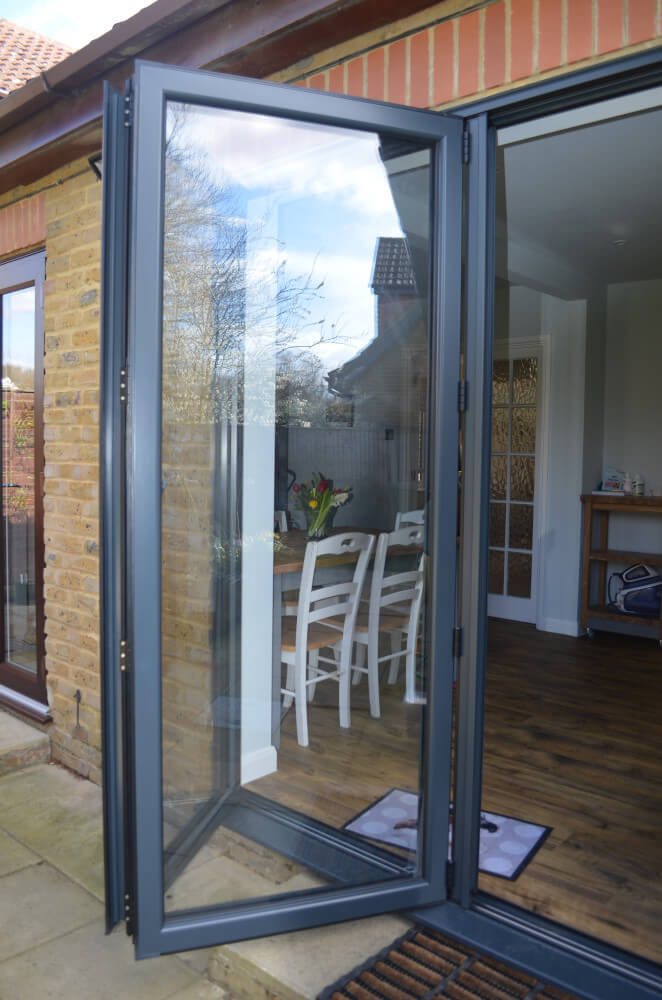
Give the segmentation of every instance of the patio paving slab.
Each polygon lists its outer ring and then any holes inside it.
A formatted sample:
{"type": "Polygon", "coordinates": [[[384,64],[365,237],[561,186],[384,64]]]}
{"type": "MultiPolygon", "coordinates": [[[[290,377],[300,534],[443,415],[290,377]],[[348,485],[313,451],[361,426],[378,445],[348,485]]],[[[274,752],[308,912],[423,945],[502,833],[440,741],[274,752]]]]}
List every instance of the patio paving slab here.
{"type": "Polygon", "coordinates": [[[2,804],[0,815],[0,828],[12,835],[26,847],[38,854],[100,900],[104,898],[101,789],[91,782],[75,775],[58,765],[41,764],[22,771],[14,772],[0,778],[0,797],[2,804]]]}
{"type": "MultiPolygon", "coordinates": [[[[121,927],[110,935],[105,935],[103,919],[96,919],[82,927],[0,963],[0,1000],[116,1000],[181,1000],[181,993],[188,1000],[196,997],[195,992],[188,994],[183,991],[197,987],[200,992],[208,984],[201,981],[199,976],[177,957],[169,956],[137,962],[134,958],[133,945],[121,927]]],[[[207,1000],[203,991],[199,996],[207,1000]]]]}
{"type": "Polygon", "coordinates": [[[167,1000],[231,1000],[230,997],[219,985],[208,982],[203,982],[195,983],[183,991],[179,992],[167,1000]]]}
{"type": "Polygon", "coordinates": [[[378,952],[411,927],[411,922],[396,916],[383,916],[222,946],[216,949],[209,963],[210,976],[230,991],[233,1000],[314,1000],[325,987],[371,954],[378,952]]]}
{"type": "Polygon", "coordinates": [[[0,829],[0,877],[20,870],[32,864],[39,863],[40,857],[27,848],[11,835],[0,829]]]}
{"type": "Polygon", "coordinates": [[[35,764],[47,761],[50,757],[50,743],[48,735],[21,721],[8,713],[0,711],[0,775],[35,764]]]}
{"type": "MultiPolygon", "coordinates": [[[[0,961],[18,953],[30,950],[79,927],[101,916],[103,911],[101,904],[88,893],[46,863],[42,862],[4,876],[0,880],[0,961]]],[[[10,1000],[26,996],[18,991],[10,996],[10,1000]]]]}
{"type": "Polygon", "coordinates": [[[199,866],[184,871],[175,881],[166,894],[166,904],[168,912],[190,908],[254,898],[262,898],[273,894],[279,888],[272,882],[225,857],[217,857],[199,866]]]}

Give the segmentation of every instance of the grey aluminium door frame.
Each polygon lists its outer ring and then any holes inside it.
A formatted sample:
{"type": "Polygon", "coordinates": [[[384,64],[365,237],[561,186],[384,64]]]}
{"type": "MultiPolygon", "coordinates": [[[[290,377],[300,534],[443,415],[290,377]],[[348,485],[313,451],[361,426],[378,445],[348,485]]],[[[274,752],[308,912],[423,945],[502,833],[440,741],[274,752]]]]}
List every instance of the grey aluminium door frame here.
{"type": "Polygon", "coordinates": [[[126,683],[124,638],[126,633],[124,596],[125,590],[124,532],[125,527],[124,472],[124,398],[122,374],[126,360],[126,300],[128,217],[129,130],[123,127],[126,97],[104,82],[102,260],[101,309],[102,370],[100,456],[100,492],[102,505],[101,574],[101,642],[104,859],[106,926],[108,933],[125,915],[125,894],[131,881],[126,853],[129,808],[125,740],[129,734],[125,716],[126,683]]]}
{"type": "Polygon", "coordinates": [[[488,548],[494,271],[496,128],[662,85],[662,47],[551,79],[453,109],[465,122],[470,138],[471,156],[467,171],[466,267],[464,287],[471,290],[465,301],[463,351],[470,403],[464,418],[464,471],[462,509],[463,534],[459,592],[464,642],[458,680],[457,705],[455,803],[455,865],[449,903],[414,913],[417,918],[499,958],[506,956],[528,971],[592,1000],[649,1000],[662,994],[662,974],[660,967],[478,892],[478,836],[480,812],[487,626],[487,554],[488,548]]]}
{"type": "Polygon", "coordinates": [[[128,331],[127,484],[128,603],[132,612],[128,636],[130,701],[133,706],[132,798],[135,805],[133,851],[135,862],[135,938],[138,958],[439,902],[445,898],[446,856],[438,847],[438,831],[447,828],[449,810],[454,628],[455,622],[457,488],[455,477],[448,474],[457,457],[462,211],[462,122],[447,116],[254,81],[137,62],[134,93],[128,331]],[[279,115],[304,121],[375,131],[428,143],[435,149],[433,176],[436,240],[432,281],[432,373],[435,389],[431,416],[429,549],[432,557],[431,650],[433,665],[428,699],[423,778],[425,801],[422,874],[418,877],[255,904],[249,904],[163,917],[163,894],[161,790],[160,610],[161,254],[162,241],[164,110],[166,99],[279,115]]]}

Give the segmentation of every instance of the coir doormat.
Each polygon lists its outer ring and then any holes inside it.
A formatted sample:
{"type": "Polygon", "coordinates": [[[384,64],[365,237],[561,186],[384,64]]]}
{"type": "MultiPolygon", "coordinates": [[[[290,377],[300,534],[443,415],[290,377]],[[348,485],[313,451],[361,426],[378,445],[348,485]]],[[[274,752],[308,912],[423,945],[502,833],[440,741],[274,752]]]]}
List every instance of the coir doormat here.
{"type": "MultiPolygon", "coordinates": [[[[552,828],[535,824],[513,817],[484,812],[481,815],[481,824],[479,844],[479,867],[484,873],[515,881],[550,834],[552,828]]],[[[417,847],[418,795],[397,788],[390,791],[345,825],[345,829],[366,838],[415,852],[417,847]]],[[[452,835],[452,830],[449,834],[449,848],[452,835]]]]}
{"type": "Polygon", "coordinates": [[[316,1000],[425,1000],[436,998],[450,998],[454,1000],[579,1000],[556,988],[540,982],[527,974],[482,955],[428,928],[416,927],[384,950],[320,993],[316,1000]]]}

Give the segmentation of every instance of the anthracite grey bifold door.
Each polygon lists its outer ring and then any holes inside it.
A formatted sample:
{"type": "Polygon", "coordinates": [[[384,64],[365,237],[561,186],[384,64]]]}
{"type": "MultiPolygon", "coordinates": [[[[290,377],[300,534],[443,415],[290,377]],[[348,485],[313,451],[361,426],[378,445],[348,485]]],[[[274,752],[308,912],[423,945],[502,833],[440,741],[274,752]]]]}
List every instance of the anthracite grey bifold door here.
{"type": "MultiPolygon", "coordinates": [[[[122,401],[104,411],[118,433],[105,436],[107,476],[122,445],[126,450],[126,559],[106,553],[105,589],[126,566],[124,598],[114,588],[114,619],[106,622],[106,690],[116,650],[126,680],[125,733],[125,809],[112,798],[122,783],[117,758],[109,761],[107,864],[119,868],[119,815],[126,824],[127,876],[109,873],[116,899],[125,892],[138,958],[443,901],[448,857],[456,558],[462,170],[462,124],[447,116],[244,79],[138,63],[125,117],[114,100],[108,149],[128,122],[131,147],[126,350],[105,351],[122,401]],[[310,541],[316,528],[329,539],[310,541]]],[[[105,247],[107,307],[124,279],[120,254],[105,247]]],[[[106,197],[121,204],[122,172],[106,179],[106,197]]],[[[107,731],[116,733],[119,696],[106,712],[107,731]]],[[[110,224],[105,239],[121,239],[110,224]]]]}

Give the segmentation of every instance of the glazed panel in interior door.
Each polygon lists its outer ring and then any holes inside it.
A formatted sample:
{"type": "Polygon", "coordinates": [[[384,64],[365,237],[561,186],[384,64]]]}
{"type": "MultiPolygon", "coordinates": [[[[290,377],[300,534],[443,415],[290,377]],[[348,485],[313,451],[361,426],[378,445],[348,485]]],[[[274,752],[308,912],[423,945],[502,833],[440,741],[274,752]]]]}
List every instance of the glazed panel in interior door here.
{"type": "Polygon", "coordinates": [[[533,536],[538,364],[537,357],[495,360],[493,370],[492,452],[490,499],[489,572],[488,590],[490,594],[522,598],[531,597],[532,579],[533,536]]]}

